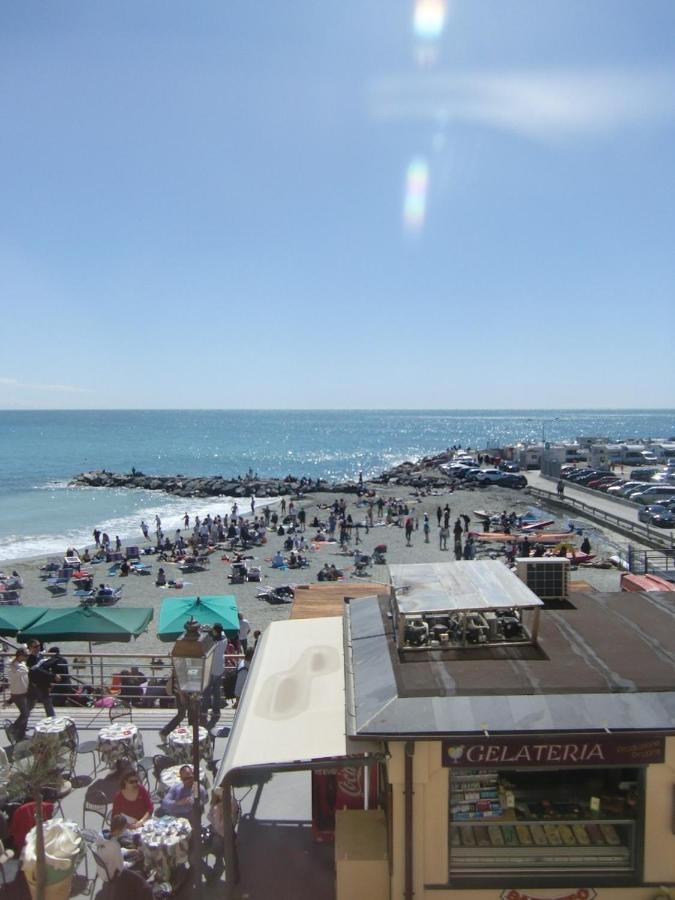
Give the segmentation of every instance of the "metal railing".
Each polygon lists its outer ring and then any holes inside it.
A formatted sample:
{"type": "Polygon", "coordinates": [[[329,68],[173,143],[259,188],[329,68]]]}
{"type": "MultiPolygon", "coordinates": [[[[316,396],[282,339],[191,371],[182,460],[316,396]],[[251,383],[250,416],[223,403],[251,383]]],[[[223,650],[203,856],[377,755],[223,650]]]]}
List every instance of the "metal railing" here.
{"type": "MultiPolygon", "coordinates": [[[[107,696],[116,698],[130,705],[148,708],[170,708],[175,705],[174,697],[165,690],[172,670],[170,655],[162,656],[157,654],[87,653],[78,652],[74,654],[61,654],[68,666],[67,678],[52,682],[51,693],[55,706],[88,706],[107,696]]],[[[0,653],[0,693],[4,705],[9,702],[8,682],[6,677],[7,667],[14,654],[15,640],[3,637],[2,642],[10,649],[0,653]]],[[[235,670],[239,660],[243,659],[243,654],[226,654],[226,674],[235,670]]]]}
{"type": "Polygon", "coordinates": [[[527,488],[531,495],[551,505],[555,505],[581,512],[584,516],[609,525],[615,530],[633,537],[650,546],[656,546],[656,549],[673,550],[675,546],[672,532],[665,533],[656,527],[635,522],[618,515],[599,508],[591,504],[568,495],[561,498],[554,492],[534,487],[527,488]]]}

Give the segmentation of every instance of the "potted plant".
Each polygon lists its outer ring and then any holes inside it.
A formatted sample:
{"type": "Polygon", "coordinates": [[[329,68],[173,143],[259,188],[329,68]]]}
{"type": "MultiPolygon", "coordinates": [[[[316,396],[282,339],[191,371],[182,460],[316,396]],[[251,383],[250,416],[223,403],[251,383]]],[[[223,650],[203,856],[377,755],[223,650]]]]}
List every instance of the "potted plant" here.
{"type": "Polygon", "coordinates": [[[12,792],[21,797],[31,797],[35,804],[35,850],[36,860],[34,884],[29,881],[29,886],[34,900],[47,900],[47,861],[46,857],[43,826],[44,822],[43,795],[45,789],[58,792],[64,788],[63,772],[67,765],[67,750],[50,735],[38,735],[31,741],[29,754],[13,761],[10,772],[10,781],[12,792]]]}

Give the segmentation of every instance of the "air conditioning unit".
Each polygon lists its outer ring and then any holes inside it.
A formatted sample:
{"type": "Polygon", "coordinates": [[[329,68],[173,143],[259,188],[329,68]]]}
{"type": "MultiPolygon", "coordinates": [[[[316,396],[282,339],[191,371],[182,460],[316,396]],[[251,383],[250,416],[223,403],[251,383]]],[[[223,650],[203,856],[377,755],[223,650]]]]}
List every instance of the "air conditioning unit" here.
{"type": "Polygon", "coordinates": [[[542,600],[564,600],[568,598],[569,592],[569,560],[561,557],[543,558],[517,558],[516,563],[516,571],[519,578],[542,600]]]}

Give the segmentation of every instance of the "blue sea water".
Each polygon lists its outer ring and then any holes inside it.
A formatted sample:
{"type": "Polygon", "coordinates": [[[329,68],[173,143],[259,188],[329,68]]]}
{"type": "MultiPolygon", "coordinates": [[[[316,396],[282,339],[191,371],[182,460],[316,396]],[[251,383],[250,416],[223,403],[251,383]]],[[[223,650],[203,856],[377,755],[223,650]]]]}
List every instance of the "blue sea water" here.
{"type": "Polygon", "coordinates": [[[68,488],[68,481],[79,472],[95,468],[126,472],[133,466],[147,474],[237,475],[251,468],[262,476],[306,475],[334,480],[356,477],[361,470],[366,477],[402,461],[437,452],[453,444],[482,448],[529,440],[562,440],[590,434],[616,439],[672,437],[675,433],[675,410],[616,410],[305,411],[149,411],[0,411],[0,561],[62,552],[67,545],[89,543],[94,526],[121,537],[140,536],[139,521],[161,515],[166,529],[174,526],[185,511],[225,511],[223,501],[187,501],[148,491],[68,488]]]}

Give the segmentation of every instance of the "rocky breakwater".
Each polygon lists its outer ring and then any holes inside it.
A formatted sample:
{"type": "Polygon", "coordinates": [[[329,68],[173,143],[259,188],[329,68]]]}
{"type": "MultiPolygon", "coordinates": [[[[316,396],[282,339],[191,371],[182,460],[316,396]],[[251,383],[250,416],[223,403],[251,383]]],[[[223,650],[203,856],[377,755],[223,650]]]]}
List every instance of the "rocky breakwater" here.
{"type": "Polygon", "coordinates": [[[452,459],[453,452],[448,450],[441,453],[415,461],[406,461],[384,472],[371,481],[376,484],[408,486],[423,489],[443,488],[455,483],[456,479],[448,475],[441,467],[452,459]]]}
{"type": "Polygon", "coordinates": [[[105,470],[99,470],[79,474],[70,482],[70,486],[80,487],[126,488],[159,491],[182,497],[209,497],[213,496],[246,497],[254,496],[260,498],[288,495],[296,496],[319,491],[324,492],[328,491],[349,493],[358,491],[358,485],[350,482],[342,483],[330,483],[321,479],[297,478],[288,475],[285,479],[266,478],[243,478],[228,479],[221,476],[158,476],[146,475],[135,470],[130,473],[112,473],[105,470]]]}

